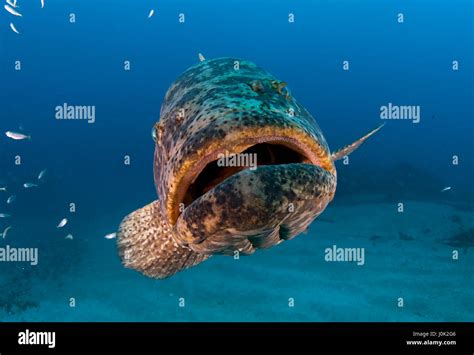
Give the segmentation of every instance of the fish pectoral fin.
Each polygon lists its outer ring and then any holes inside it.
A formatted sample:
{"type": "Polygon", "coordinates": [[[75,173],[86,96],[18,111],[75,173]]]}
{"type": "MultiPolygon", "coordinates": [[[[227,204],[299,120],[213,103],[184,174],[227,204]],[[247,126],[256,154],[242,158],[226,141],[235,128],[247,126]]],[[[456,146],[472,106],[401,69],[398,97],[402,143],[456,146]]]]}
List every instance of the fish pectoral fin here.
{"type": "Polygon", "coordinates": [[[133,212],[124,218],[120,225],[117,235],[117,240],[120,258],[125,267],[134,269],[150,277],[161,279],[166,278],[180,271],[200,263],[210,256],[195,252],[188,248],[177,243],[173,237],[172,231],[162,213],[159,199],[149,204],[133,212]]]}
{"type": "Polygon", "coordinates": [[[356,141],[351,144],[344,147],[344,148],[340,149],[335,152],[333,152],[331,156],[333,161],[339,160],[340,159],[350,154],[360,146],[363,142],[376,133],[386,124],[383,124],[378,127],[356,141]]]}

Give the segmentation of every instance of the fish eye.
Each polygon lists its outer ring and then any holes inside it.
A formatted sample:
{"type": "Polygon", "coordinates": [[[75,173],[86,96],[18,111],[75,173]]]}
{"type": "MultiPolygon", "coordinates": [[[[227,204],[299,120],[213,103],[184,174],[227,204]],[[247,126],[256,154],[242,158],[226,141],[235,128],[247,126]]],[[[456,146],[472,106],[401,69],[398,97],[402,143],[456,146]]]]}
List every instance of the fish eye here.
{"type": "Polygon", "coordinates": [[[291,92],[287,87],[283,87],[281,91],[281,94],[288,100],[290,100],[292,95],[291,96],[291,92]]]}
{"type": "Polygon", "coordinates": [[[263,91],[263,86],[261,81],[259,80],[255,80],[257,81],[253,81],[250,85],[252,90],[256,92],[260,92],[263,91]]]}

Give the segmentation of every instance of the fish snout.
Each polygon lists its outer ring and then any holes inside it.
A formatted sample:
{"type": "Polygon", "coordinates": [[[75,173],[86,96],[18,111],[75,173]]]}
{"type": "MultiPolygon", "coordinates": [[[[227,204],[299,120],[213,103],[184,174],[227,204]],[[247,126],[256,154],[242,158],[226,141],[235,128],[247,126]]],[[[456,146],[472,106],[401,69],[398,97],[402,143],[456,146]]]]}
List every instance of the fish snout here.
{"type": "Polygon", "coordinates": [[[323,211],[334,196],[336,185],[336,176],[320,166],[304,163],[293,163],[276,165],[263,165],[256,168],[243,170],[225,180],[191,203],[180,215],[174,227],[174,235],[178,242],[197,252],[207,254],[226,254],[231,255],[237,252],[246,255],[252,254],[256,249],[268,248],[294,237],[307,229],[310,223],[323,211]]]}

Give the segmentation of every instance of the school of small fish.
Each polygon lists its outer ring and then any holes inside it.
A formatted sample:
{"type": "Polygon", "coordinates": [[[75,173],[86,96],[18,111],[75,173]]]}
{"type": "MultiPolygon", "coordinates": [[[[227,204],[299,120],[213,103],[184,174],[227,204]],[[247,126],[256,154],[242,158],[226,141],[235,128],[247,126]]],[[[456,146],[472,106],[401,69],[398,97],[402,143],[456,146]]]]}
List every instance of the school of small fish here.
{"type": "MultiPolygon", "coordinates": [[[[15,140],[29,139],[29,136],[23,134],[10,131],[8,131],[4,134],[8,137],[15,140]]],[[[6,200],[6,204],[9,205],[13,204],[16,200],[17,196],[16,194],[9,194],[9,196],[6,200]]],[[[12,226],[7,226],[0,234],[0,238],[5,239],[9,230],[12,229],[12,226]]],[[[40,186],[36,183],[28,182],[23,184],[23,188],[27,188],[37,187],[40,186]]],[[[2,212],[0,215],[0,219],[6,219],[13,218],[11,214],[2,212]]],[[[38,176],[38,182],[41,182],[44,177],[46,173],[46,169],[43,169],[38,176]]],[[[0,192],[10,193],[7,186],[0,187],[0,192]]],[[[17,4],[12,1],[8,2],[11,6],[15,6],[17,4]]]]}
{"type": "MultiPolygon", "coordinates": [[[[17,4],[17,0],[6,0],[6,5],[5,3],[4,8],[7,12],[15,17],[23,17],[23,15],[17,10],[19,7],[17,4]]],[[[17,34],[20,34],[15,25],[12,21],[10,25],[11,30],[17,34]]],[[[40,0],[41,4],[41,8],[43,9],[45,5],[45,0],[40,0]]]]}
{"type": "MultiPolygon", "coordinates": [[[[10,15],[15,16],[12,18],[22,18],[23,14],[19,10],[20,6],[17,4],[17,0],[7,0],[3,7],[10,15]]],[[[47,169],[43,169],[37,176],[37,182],[25,182],[22,186],[26,189],[36,188],[45,181],[47,169]]],[[[20,132],[14,131],[6,131],[5,133],[6,137],[16,141],[31,140],[31,135],[22,133],[20,127],[20,132]]],[[[68,218],[63,218],[57,225],[58,230],[65,227],[68,222],[68,218]]],[[[16,201],[16,195],[12,194],[7,198],[6,202],[9,206],[16,201]]],[[[6,238],[8,232],[13,226],[7,226],[0,235],[2,239],[6,238]]],[[[13,32],[17,34],[21,34],[13,22],[10,22],[10,27],[13,32]]],[[[105,234],[104,238],[108,240],[115,239],[116,237],[116,233],[105,234]]],[[[0,213],[0,219],[6,219],[12,217],[9,213],[0,213]]],[[[151,9],[148,14],[148,18],[154,17],[155,10],[151,9]]],[[[64,239],[70,240],[74,239],[72,234],[68,234],[64,239]]],[[[7,186],[0,187],[0,192],[7,192],[7,186]]],[[[45,0],[40,0],[42,10],[45,6],[45,0]]],[[[199,52],[199,57],[201,61],[205,60],[203,56],[199,52]]]]}
{"type": "MultiPolygon", "coordinates": [[[[37,177],[38,183],[28,182],[23,184],[23,187],[26,188],[39,187],[39,185],[45,182],[46,174],[48,169],[44,169],[40,171],[37,177]]],[[[17,140],[23,139],[21,137],[26,136],[18,133],[11,132],[7,132],[7,137],[17,140]]],[[[8,233],[12,228],[12,226],[7,226],[0,234],[0,239],[6,239],[8,233]]],[[[57,228],[60,229],[65,227],[68,222],[68,218],[64,218],[58,223],[57,228]]],[[[12,204],[16,199],[16,194],[11,194],[6,201],[7,204],[12,204]]],[[[6,219],[12,217],[12,215],[5,213],[0,213],[0,219],[6,219]]],[[[74,240],[73,236],[70,232],[65,238],[67,240],[74,240]]],[[[0,192],[8,192],[7,186],[0,187],[0,192]]]]}
{"type": "MultiPolygon", "coordinates": [[[[27,182],[22,185],[25,189],[40,187],[41,184],[45,183],[46,178],[47,174],[47,168],[40,171],[37,177],[37,182],[27,182]]],[[[19,138],[22,137],[30,137],[22,134],[9,131],[5,133],[7,137],[17,140],[25,139],[27,138],[19,138]]],[[[56,227],[58,229],[62,229],[68,224],[69,220],[66,218],[62,218],[59,222],[56,227]]],[[[17,195],[13,194],[9,194],[5,204],[10,205],[16,201],[17,195]]],[[[0,234],[0,239],[5,239],[10,229],[12,229],[12,226],[7,226],[0,234]]],[[[12,218],[11,214],[2,212],[0,215],[0,220],[12,218]]],[[[104,238],[109,240],[116,238],[116,233],[105,234],[104,238]]],[[[0,193],[2,192],[9,193],[8,186],[0,186],[0,193]]],[[[65,236],[65,240],[74,240],[74,236],[70,233],[65,236]]]]}
{"type": "MultiPolygon", "coordinates": [[[[17,4],[17,0],[6,0],[6,5],[5,3],[4,8],[7,12],[16,17],[23,17],[23,15],[16,9],[20,7],[17,4]]],[[[10,22],[10,27],[13,32],[17,34],[21,34],[20,33],[13,22],[10,22]]],[[[148,19],[154,16],[155,10],[151,9],[148,15],[148,19]]],[[[45,6],[45,0],[40,0],[42,10],[45,6]]]]}

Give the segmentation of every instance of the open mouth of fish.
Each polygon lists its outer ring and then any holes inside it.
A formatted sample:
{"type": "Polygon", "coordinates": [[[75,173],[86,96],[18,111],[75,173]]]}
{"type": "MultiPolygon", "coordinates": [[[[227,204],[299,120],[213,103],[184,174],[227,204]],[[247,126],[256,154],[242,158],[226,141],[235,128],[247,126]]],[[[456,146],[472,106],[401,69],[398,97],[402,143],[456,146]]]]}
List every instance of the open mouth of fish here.
{"type": "Polygon", "coordinates": [[[180,184],[181,188],[176,195],[176,207],[182,206],[180,210],[175,210],[174,228],[180,242],[201,253],[217,253],[230,254],[237,250],[245,254],[251,254],[257,249],[270,247],[286,239],[290,239],[305,230],[311,221],[323,210],[333,197],[335,186],[335,175],[330,157],[322,147],[308,146],[297,137],[272,135],[248,137],[229,142],[203,155],[184,176],[180,184]],[[243,157],[255,156],[254,166],[222,166],[218,160],[232,155],[243,157]]]}
{"type": "Polygon", "coordinates": [[[304,163],[322,166],[318,157],[306,147],[295,139],[286,137],[262,137],[247,139],[234,146],[249,146],[242,150],[238,151],[234,148],[230,149],[223,147],[203,157],[189,172],[183,181],[183,188],[178,196],[178,201],[187,206],[212,189],[230,177],[244,170],[254,170],[260,166],[288,164],[297,164],[304,163]],[[241,159],[252,156],[256,157],[254,166],[245,165],[233,166],[219,166],[219,160],[233,155],[242,157],[241,159]]]}

